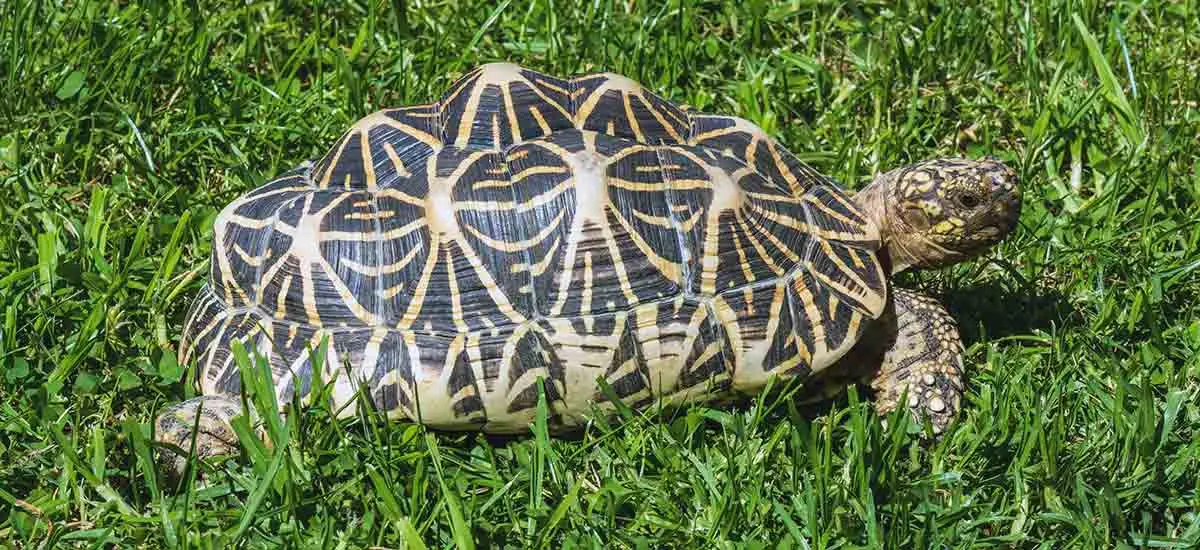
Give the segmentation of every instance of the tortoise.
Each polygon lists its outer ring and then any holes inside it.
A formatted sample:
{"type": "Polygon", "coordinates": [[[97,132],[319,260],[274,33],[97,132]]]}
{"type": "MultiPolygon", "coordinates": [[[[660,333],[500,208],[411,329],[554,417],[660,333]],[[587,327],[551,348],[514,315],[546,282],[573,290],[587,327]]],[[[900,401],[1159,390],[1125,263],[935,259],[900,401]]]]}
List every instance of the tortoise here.
{"type": "Polygon", "coordinates": [[[880,173],[854,196],[804,163],[746,119],[698,112],[663,99],[627,77],[606,73],[561,79],[505,62],[480,66],[456,81],[439,102],[379,111],[355,123],[321,159],[304,164],[231,202],[214,221],[210,279],[190,308],[179,347],[180,364],[197,364],[201,396],[167,408],[156,420],[156,439],[175,448],[175,469],[196,432],[196,455],[228,454],[237,448],[230,420],[244,411],[234,341],[268,358],[279,403],[312,394],[314,374],[332,383],[331,399],[343,414],[352,414],[360,390],[385,414],[438,428],[507,433],[528,431],[541,397],[556,433],[577,428],[623,403],[635,409],[755,394],[773,379],[805,378],[820,393],[860,379],[871,385],[880,414],[902,405],[941,433],[961,405],[964,353],[955,322],[939,303],[914,291],[891,287],[890,276],[907,269],[943,266],[976,256],[1009,234],[1019,218],[1020,198],[1016,174],[996,158],[938,158],[880,173]],[[312,365],[309,350],[328,343],[324,363],[312,365]]]}

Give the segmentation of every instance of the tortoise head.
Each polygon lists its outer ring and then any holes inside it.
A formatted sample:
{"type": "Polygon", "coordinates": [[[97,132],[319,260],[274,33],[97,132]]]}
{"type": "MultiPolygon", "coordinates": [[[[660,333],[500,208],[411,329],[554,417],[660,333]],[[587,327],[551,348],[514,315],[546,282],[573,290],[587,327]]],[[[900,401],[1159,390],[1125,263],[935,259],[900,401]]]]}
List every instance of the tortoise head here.
{"type": "Polygon", "coordinates": [[[894,273],[913,267],[925,268],[949,265],[978,255],[1001,240],[1013,230],[1019,217],[1021,200],[1015,172],[995,158],[974,159],[940,158],[907,166],[881,174],[856,197],[863,209],[873,217],[880,229],[894,273]]]}

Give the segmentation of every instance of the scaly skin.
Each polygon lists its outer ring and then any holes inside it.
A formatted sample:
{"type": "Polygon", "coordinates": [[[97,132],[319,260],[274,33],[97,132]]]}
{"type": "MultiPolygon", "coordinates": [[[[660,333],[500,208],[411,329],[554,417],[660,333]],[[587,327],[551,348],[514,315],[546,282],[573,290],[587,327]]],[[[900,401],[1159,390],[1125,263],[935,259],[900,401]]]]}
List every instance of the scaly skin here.
{"type": "Polygon", "coordinates": [[[892,288],[892,300],[884,314],[871,326],[857,345],[833,367],[819,374],[805,385],[804,401],[816,401],[834,396],[853,383],[864,382],[873,390],[875,407],[880,416],[890,414],[897,406],[907,406],[916,422],[929,421],[935,436],[944,433],[955,414],[960,410],[964,381],[963,347],[955,321],[936,300],[911,290],[892,288]]]}
{"type": "MultiPolygon", "coordinates": [[[[1015,174],[1001,162],[992,160],[935,159],[882,174],[854,198],[879,226],[886,245],[885,253],[893,275],[910,268],[930,268],[954,264],[976,256],[1006,237],[1016,225],[1020,210],[1020,197],[1015,174]]],[[[916,420],[929,419],[935,434],[944,433],[953,416],[960,408],[964,382],[963,346],[955,321],[938,301],[921,294],[892,286],[889,306],[849,354],[814,385],[814,391],[825,396],[857,378],[864,378],[876,394],[876,410],[885,415],[902,404],[908,407],[916,420]]]]}
{"type": "Polygon", "coordinates": [[[158,460],[170,476],[177,478],[185,471],[188,453],[195,433],[195,454],[198,459],[233,454],[238,450],[238,438],[231,425],[232,419],[244,413],[240,397],[236,395],[206,395],[193,398],[168,407],[157,418],[155,424],[156,440],[168,447],[175,447],[179,449],[165,448],[159,450],[158,460]]]}
{"type": "Polygon", "coordinates": [[[907,406],[918,422],[926,418],[931,422],[934,434],[944,433],[954,414],[960,409],[962,393],[964,389],[963,370],[963,347],[955,321],[936,300],[908,290],[895,289],[893,304],[878,327],[891,335],[882,335],[879,341],[884,349],[882,356],[878,361],[879,367],[869,383],[876,393],[875,409],[882,415],[901,405],[907,406]],[[900,401],[907,394],[906,401],[900,401]]]}

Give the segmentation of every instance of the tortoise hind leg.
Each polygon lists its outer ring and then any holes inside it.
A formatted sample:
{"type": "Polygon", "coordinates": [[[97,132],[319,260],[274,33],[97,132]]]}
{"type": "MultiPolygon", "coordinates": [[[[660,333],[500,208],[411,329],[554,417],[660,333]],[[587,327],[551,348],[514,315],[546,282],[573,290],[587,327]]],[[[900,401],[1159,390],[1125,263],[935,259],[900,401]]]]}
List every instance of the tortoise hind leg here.
{"type": "Polygon", "coordinates": [[[876,395],[875,407],[880,414],[887,414],[902,404],[910,410],[916,420],[929,419],[935,434],[943,433],[960,407],[963,389],[963,346],[955,321],[939,302],[914,291],[893,288],[892,311],[887,311],[878,328],[886,333],[875,341],[883,344],[882,357],[878,368],[867,377],[876,395]]]}
{"type": "Polygon", "coordinates": [[[156,441],[182,450],[182,454],[174,449],[159,449],[158,462],[172,477],[177,478],[184,473],[187,462],[187,454],[192,447],[193,433],[195,438],[195,455],[197,459],[235,454],[238,450],[238,438],[231,423],[234,418],[244,413],[240,397],[236,395],[204,395],[178,403],[167,408],[155,420],[156,441]]]}

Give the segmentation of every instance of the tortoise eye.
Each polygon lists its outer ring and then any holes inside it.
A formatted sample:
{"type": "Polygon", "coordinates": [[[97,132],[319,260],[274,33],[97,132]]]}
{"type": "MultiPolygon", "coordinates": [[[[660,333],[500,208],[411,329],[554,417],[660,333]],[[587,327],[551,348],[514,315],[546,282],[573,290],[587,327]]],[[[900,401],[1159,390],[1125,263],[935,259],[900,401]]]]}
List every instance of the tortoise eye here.
{"type": "Polygon", "coordinates": [[[956,196],[956,201],[962,208],[972,209],[978,206],[981,202],[980,198],[976,195],[972,193],[963,193],[956,196]]]}

